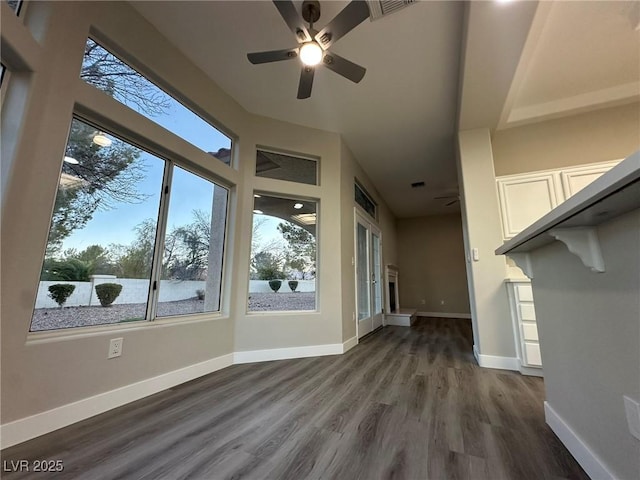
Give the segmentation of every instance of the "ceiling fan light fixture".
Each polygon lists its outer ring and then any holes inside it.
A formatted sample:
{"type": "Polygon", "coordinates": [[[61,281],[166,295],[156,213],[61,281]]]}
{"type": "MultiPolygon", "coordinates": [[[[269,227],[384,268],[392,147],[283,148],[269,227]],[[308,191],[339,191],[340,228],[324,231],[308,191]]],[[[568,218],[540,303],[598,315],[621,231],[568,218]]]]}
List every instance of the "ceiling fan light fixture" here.
{"type": "Polygon", "coordinates": [[[318,43],[311,41],[313,42],[308,42],[301,46],[299,54],[302,63],[307,66],[314,66],[320,63],[322,59],[323,53],[322,49],[318,43]]]}

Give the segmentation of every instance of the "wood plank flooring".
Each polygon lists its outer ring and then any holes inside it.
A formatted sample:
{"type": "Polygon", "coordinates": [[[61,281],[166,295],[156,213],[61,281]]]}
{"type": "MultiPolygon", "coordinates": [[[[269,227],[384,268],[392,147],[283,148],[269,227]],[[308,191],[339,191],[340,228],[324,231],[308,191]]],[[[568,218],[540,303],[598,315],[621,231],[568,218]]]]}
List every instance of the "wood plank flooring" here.
{"type": "Polygon", "coordinates": [[[4,470],[11,461],[40,459],[63,460],[64,472],[37,475],[32,472],[3,472],[2,478],[137,479],[293,479],[365,479],[584,479],[588,478],[545,423],[543,411],[544,387],[542,379],[511,372],[478,368],[473,356],[471,326],[467,319],[419,319],[414,327],[386,327],[374,333],[345,355],[236,365],[1,452],[4,470]]]}

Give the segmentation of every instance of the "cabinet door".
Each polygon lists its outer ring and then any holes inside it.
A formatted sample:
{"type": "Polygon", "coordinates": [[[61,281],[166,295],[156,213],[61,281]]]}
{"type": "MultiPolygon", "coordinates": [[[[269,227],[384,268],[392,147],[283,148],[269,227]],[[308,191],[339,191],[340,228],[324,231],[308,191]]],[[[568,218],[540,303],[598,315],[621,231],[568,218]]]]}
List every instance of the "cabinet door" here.
{"type": "Polygon", "coordinates": [[[520,175],[512,177],[503,177],[497,180],[498,192],[500,204],[504,238],[511,238],[543,216],[563,201],[558,175],[554,173],[538,173],[536,174],[520,175]]]}
{"type": "Polygon", "coordinates": [[[567,169],[561,172],[561,178],[564,195],[566,199],[572,196],[594,181],[619,163],[619,160],[602,164],[577,168],[567,169]]]}

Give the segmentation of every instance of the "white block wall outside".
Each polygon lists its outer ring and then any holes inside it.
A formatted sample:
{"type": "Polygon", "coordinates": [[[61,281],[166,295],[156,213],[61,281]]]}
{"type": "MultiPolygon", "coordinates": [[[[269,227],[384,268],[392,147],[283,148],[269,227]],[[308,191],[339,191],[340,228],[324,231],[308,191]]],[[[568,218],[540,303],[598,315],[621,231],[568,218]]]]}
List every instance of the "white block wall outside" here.
{"type": "MultiPolygon", "coordinates": [[[[58,306],[48,295],[48,289],[50,285],[63,283],[75,285],[75,290],[63,306],[89,306],[100,305],[94,286],[103,283],[116,283],[123,286],[122,292],[114,302],[115,305],[122,304],[142,303],[146,301],[149,284],[149,280],[141,279],[126,279],[103,275],[96,275],[93,282],[52,281],[41,281],[39,285],[35,308],[54,308],[58,306]]],[[[183,300],[196,297],[196,291],[200,289],[205,290],[205,281],[162,280],[160,284],[159,301],[163,302],[183,300]]],[[[250,280],[250,293],[271,293],[272,291],[267,281],[259,280],[250,280]]],[[[296,292],[315,292],[315,280],[299,280],[296,292]]],[[[291,291],[285,279],[278,293],[291,293],[291,291]]]]}

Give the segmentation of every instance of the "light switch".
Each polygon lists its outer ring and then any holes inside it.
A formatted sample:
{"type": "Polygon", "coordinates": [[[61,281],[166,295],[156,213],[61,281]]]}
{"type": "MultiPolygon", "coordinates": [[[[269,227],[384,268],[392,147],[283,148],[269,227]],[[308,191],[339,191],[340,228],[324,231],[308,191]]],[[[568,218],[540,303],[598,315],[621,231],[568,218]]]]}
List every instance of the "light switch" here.
{"type": "Polygon", "coordinates": [[[479,252],[478,248],[473,248],[472,251],[472,257],[474,261],[479,261],[479,252]]]}

